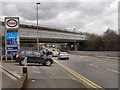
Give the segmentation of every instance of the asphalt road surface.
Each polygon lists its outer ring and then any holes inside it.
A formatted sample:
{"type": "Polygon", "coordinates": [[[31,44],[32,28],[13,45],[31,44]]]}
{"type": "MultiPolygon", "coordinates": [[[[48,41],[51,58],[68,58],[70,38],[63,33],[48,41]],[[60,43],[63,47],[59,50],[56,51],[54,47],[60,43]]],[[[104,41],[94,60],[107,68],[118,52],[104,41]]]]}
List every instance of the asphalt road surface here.
{"type": "MultiPolygon", "coordinates": [[[[80,75],[86,78],[94,83],[99,86],[103,88],[118,88],[118,73],[119,73],[118,70],[118,60],[103,58],[92,57],[88,56],[85,56],[73,55],[74,54],[70,55],[70,60],[59,60],[59,62],[66,66],[80,75]]],[[[56,57],[55,59],[58,61],[56,57]]],[[[86,82],[83,83],[87,84],[86,82]]]]}
{"type": "MultiPolygon", "coordinates": [[[[82,56],[70,54],[70,59],[68,60],[58,60],[57,57],[54,57],[54,63],[50,66],[44,66],[37,64],[28,64],[27,69],[28,67],[28,74],[29,79],[26,86],[26,89],[31,88],[118,88],[118,75],[120,72],[118,72],[118,60],[113,59],[101,58],[85,56],[82,56]]],[[[22,67],[24,66],[21,66],[17,63],[3,63],[3,66],[7,68],[11,71],[20,75],[22,72],[22,67]]],[[[15,80],[9,75],[3,72],[3,87],[12,87],[12,85],[15,85],[15,80]]]]}
{"type": "Polygon", "coordinates": [[[75,77],[59,66],[59,65],[55,63],[51,66],[46,66],[36,65],[32,64],[34,65],[29,64],[27,67],[28,67],[28,70],[29,80],[26,86],[26,88],[87,88],[83,85],[82,85],[80,81],[75,77]]]}

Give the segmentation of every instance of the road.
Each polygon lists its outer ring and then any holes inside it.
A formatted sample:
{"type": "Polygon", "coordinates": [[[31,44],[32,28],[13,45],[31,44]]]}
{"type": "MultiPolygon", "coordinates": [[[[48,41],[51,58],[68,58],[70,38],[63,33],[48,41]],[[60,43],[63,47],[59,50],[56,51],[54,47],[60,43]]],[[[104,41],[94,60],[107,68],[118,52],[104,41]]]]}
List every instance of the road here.
{"type": "MultiPolygon", "coordinates": [[[[118,72],[119,74],[118,69],[118,61],[113,59],[104,58],[100,58],[87,56],[82,56],[70,54],[70,59],[68,60],[58,60],[57,57],[54,57],[54,64],[53,62],[52,66],[44,66],[37,64],[28,64],[27,69],[28,67],[28,71],[29,79],[26,86],[26,89],[33,88],[118,88],[118,72]]],[[[22,72],[22,67],[24,66],[19,66],[19,64],[17,63],[3,63],[3,66],[7,68],[11,71],[20,75],[22,72]]],[[[13,82],[14,85],[14,83],[13,79],[7,75],[3,75],[3,82],[6,80],[10,81],[8,82],[6,83],[13,82]]],[[[7,83],[6,86],[6,87],[10,87],[7,83]]]]}
{"type": "Polygon", "coordinates": [[[85,86],[80,83],[78,79],[77,81],[77,78],[73,76],[66,71],[57,64],[55,62],[53,65],[49,67],[49,66],[33,65],[29,64],[31,65],[28,65],[28,70],[29,80],[27,85],[26,88],[85,88],[85,86]]]}
{"type": "MultiPolygon", "coordinates": [[[[85,77],[89,80],[102,87],[103,88],[118,88],[118,74],[119,73],[118,70],[118,61],[113,59],[101,58],[87,56],[71,55],[70,56],[70,60],[59,60],[59,62],[71,69],[73,70],[84,77],[85,77]]],[[[56,60],[58,59],[56,58],[55,58],[56,60]]]]}
{"type": "Polygon", "coordinates": [[[43,66],[35,65],[37,66],[32,65],[28,66],[29,68],[29,77],[30,79],[27,85],[27,88],[63,88],[81,88],[81,83],[86,86],[92,88],[118,88],[118,61],[113,59],[101,58],[85,56],[82,56],[70,54],[70,60],[57,60],[57,58],[54,58],[54,61],[57,63],[54,63],[51,67],[43,66]],[[74,85],[73,83],[74,81],[74,85]]]}

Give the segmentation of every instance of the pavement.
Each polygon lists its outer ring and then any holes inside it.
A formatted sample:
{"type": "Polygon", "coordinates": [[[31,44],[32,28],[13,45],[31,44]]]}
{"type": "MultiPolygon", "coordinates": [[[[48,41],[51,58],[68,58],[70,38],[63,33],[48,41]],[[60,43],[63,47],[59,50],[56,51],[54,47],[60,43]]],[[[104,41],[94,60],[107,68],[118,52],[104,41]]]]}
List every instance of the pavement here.
{"type": "Polygon", "coordinates": [[[4,63],[3,61],[2,66],[2,88],[15,88],[15,86],[19,79],[22,75],[22,67],[19,66],[18,63],[4,63]]]}
{"type": "Polygon", "coordinates": [[[16,80],[15,79],[11,78],[12,77],[6,74],[7,73],[2,73],[2,88],[14,88],[16,84],[16,80]]]}
{"type": "MultiPolygon", "coordinates": [[[[55,63],[54,62],[52,66],[43,66],[39,64],[29,64],[27,65],[28,71],[28,75],[29,75],[28,77],[29,79],[26,86],[26,89],[33,88],[87,88],[78,80],[77,79],[77,78],[73,76],[66,71],[57,64],[55,63]]],[[[19,79],[22,74],[22,67],[24,66],[21,66],[17,63],[3,63],[3,68],[5,68],[8,72],[12,74],[13,75],[10,75],[4,71],[3,74],[6,74],[1,78],[3,78],[2,80],[3,84],[3,88],[14,88],[14,85],[16,85],[17,79],[13,76],[19,77],[19,79]],[[4,79],[8,78],[8,81],[4,79]]]]}

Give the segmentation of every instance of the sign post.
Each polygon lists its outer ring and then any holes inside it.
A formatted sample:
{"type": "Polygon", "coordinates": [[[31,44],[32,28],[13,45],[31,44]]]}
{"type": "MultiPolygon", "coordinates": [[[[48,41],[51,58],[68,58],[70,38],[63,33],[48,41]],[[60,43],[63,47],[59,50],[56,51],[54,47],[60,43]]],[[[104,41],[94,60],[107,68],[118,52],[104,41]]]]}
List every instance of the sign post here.
{"type": "Polygon", "coordinates": [[[5,48],[6,56],[10,55],[11,56],[14,54],[12,53],[17,53],[18,49],[20,49],[20,42],[19,38],[20,40],[19,35],[19,17],[5,17],[5,48]]]}

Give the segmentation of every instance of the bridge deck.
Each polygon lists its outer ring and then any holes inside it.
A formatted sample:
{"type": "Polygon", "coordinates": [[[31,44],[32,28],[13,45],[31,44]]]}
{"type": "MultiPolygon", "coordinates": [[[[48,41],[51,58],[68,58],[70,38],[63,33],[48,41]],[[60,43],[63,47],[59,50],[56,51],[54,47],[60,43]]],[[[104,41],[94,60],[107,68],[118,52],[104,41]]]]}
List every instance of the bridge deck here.
{"type": "MultiPolygon", "coordinates": [[[[38,34],[36,29],[24,28],[20,28],[19,33],[20,31],[20,36],[23,40],[27,38],[27,39],[30,38],[34,39],[32,38],[36,39],[37,38],[37,34],[38,36],[39,38],[50,39],[65,40],[85,40],[88,38],[84,35],[82,35],[67,33],[52,31],[48,31],[40,30],[39,29],[38,34]]],[[[4,31],[5,29],[5,27],[1,25],[0,24],[0,29],[4,31]]]]}

